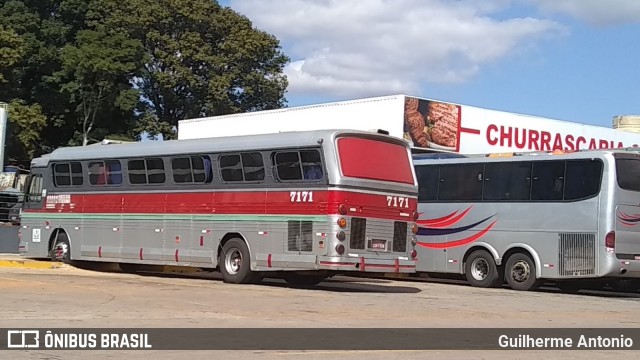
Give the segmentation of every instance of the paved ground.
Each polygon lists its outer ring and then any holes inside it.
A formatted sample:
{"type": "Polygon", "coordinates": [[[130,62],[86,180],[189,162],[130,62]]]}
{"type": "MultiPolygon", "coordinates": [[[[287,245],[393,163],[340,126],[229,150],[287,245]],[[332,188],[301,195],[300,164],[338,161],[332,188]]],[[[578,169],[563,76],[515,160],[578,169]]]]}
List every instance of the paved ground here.
{"type": "MultiPolygon", "coordinates": [[[[33,269],[28,266],[8,268],[0,265],[0,316],[2,328],[55,327],[363,327],[549,327],[615,327],[640,328],[640,294],[593,293],[589,295],[567,295],[551,289],[537,292],[518,292],[506,289],[479,289],[466,286],[412,281],[342,278],[324,282],[314,290],[291,289],[276,279],[261,285],[234,285],[222,283],[216,275],[184,275],[178,276],[138,275],[85,270],[66,266],[55,269],[33,269]]],[[[341,351],[337,352],[321,351],[244,351],[222,352],[198,351],[187,352],[163,351],[127,352],[115,351],[10,351],[0,352],[0,359],[59,359],[114,358],[166,359],[187,358],[191,360],[223,357],[227,359],[299,359],[335,359],[441,358],[478,359],[546,358],[567,359],[618,358],[637,354],[620,351],[529,351],[341,351]]]]}

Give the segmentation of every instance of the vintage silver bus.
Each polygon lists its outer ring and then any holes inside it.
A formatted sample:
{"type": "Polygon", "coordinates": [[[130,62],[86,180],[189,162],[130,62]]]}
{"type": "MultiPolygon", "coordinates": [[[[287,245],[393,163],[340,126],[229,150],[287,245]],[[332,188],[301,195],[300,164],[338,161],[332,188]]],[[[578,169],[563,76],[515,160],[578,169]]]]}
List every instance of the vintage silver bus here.
{"type": "Polygon", "coordinates": [[[227,283],[246,283],[259,281],[265,276],[283,276],[291,285],[312,285],[334,274],[359,272],[414,273],[415,267],[417,185],[409,147],[400,139],[377,133],[340,130],[323,130],[220,138],[117,144],[62,148],[33,161],[22,215],[20,251],[23,256],[68,261],[75,260],[117,262],[126,270],[142,264],[188,266],[219,270],[227,283]]]}
{"type": "Polygon", "coordinates": [[[640,156],[638,152],[619,150],[596,150],[556,154],[545,153],[511,154],[516,156],[463,156],[458,154],[414,155],[414,163],[419,184],[418,272],[463,274],[471,285],[481,287],[499,287],[506,281],[511,288],[519,290],[533,290],[545,279],[553,279],[562,290],[575,291],[587,284],[586,279],[616,279],[640,277],[640,156]]]}

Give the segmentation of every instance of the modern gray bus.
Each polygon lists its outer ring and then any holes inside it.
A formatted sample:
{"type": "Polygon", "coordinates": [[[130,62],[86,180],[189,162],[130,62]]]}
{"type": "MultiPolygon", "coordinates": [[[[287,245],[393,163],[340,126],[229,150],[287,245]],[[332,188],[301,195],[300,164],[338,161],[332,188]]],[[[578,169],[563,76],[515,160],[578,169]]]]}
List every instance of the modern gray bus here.
{"type": "Polygon", "coordinates": [[[471,285],[479,287],[497,287],[505,283],[515,290],[533,290],[546,279],[554,280],[562,290],[577,291],[590,279],[633,279],[640,276],[640,154],[626,150],[598,150],[555,154],[545,153],[515,154],[508,156],[414,155],[414,164],[419,185],[418,255],[417,272],[463,274],[471,285]]]}

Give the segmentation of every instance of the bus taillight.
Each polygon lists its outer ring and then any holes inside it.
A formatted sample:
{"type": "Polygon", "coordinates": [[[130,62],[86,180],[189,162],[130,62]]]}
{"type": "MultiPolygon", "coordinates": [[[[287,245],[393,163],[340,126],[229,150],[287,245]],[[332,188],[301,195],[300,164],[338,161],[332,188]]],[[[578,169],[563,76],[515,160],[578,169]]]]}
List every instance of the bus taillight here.
{"type": "Polygon", "coordinates": [[[411,251],[410,254],[410,255],[412,259],[416,259],[417,255],[417,251],[415,249],[411,251]]]}
{"type": "Polygon", "coordinates": [[[341,228],[345,228],[347,225],[347,220],[344,218],[339,218],[337,221],[338,226],[341,228]]]}
{"type": "Polygon", "coordinates": [[[416,221],[419,219],[419,213],[416,211],[414,211],[413,214],[413,220],[416,221]]]}
{"type": "Polygon", "coordinates": [[[419,229],[419,228],[417,224],[413,224],[412,228],[412,232],[413,234],[417,234],[417,233],[419,229]]]}
{"type": "Polygon", "coordinates": [[[616,232],[612,231],[608,233],[607,233],[605,237],[605,246],[607,251],[613,253],[615,250],[615,233],[616,232]]]}
{"type": "Polygon", "coordinates": [[[338,210],[340,214],[345,215],[347,214],[347,208],[346,204],[341,204],[338,206],[338,210]]]}

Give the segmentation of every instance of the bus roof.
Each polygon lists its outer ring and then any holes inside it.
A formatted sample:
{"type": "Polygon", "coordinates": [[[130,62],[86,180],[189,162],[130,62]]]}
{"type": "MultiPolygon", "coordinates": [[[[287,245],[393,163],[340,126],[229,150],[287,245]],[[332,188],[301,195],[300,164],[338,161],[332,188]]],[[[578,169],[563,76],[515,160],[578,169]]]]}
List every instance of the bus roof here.
{"type": "Polygon", "coordinates": [[[452,160],[452,162],[458,161],[456,160],[473,162],[494,161],[532,160],[546,160],[564,157],[577,158],[600,157],[609,154],[640,154],[640,149],[636,148],[621,148],[617,149],[595,149],[565,152],[537,151],[533,152],[511,153],[474,154],[417,154],[413,155],[413,160],[417,162],[425,162],[433,160],[452,160]]]}
{"type": "Polygon", "coordinates": [[[331,139],[340,135],[364,135],[368,137],[375,137],[407,146],[406,142],[401,139],[378,133],[354,130],[341,130],[321,130],[252,135],[184,140],[152,141],[144,142],[108,144],[95,144],[87,146],[65,147],[56,149],[52,152],[32,161],[32,166],[45,166],[49,161],[66,160],[102,159],[180,154],[253,150],[257,150],[273,148],[284,148],[307,147],[321,144],[324,139],[331,139]]]}

